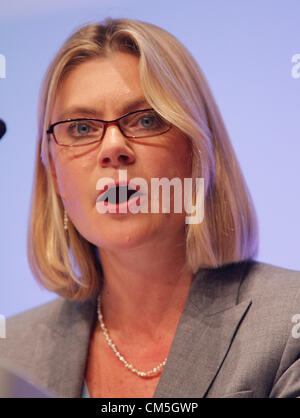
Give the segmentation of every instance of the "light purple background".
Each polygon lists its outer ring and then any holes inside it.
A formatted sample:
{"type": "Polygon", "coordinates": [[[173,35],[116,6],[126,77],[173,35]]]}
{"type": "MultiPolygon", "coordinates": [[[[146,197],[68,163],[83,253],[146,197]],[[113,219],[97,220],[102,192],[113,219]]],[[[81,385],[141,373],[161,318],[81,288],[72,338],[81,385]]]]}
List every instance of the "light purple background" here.
{"type": "Polygon", "coordinates": [[[33,174],[37,127],[37,99],[41,80],[50,61],[69,33],[81,24],[103,20],[106,16],[135,18],[156,24],[169,31],[185,44],[199,63],[207,78],[219,106],[257,209],[260,228],[260,247],[258,260],[300,271],[300,199],[299,195],[300,161],[299,121],[300,99],[300,78],[292,78],[292,56],[300,52],[300,0],[254,0],[250,1],[232,0],[189,0],[184,2],[171,0],[71,0],[55,0],[44,2],[36,0],[2,0],[0,18],[0,54],[6,55],[7,67],[7,79],[0,79],[0,117],[7,122],[8,133],[0,143],[1,216],[0,221],[0,313],[9,316],[53,299],[57,296],[41,288],[34,279],[28,265],[26,254],[26,235],[33,174]]]}

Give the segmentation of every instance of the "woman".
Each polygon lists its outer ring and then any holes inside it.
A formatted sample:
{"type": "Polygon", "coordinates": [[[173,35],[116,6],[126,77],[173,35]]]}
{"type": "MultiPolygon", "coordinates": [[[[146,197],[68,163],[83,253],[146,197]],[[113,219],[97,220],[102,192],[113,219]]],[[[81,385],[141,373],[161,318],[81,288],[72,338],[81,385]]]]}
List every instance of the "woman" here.
{"type": "MultiPolygon", "coordinates": [[[[8,337],[0,348],[1,358],[55,396],[64,397],[277,397],[300,396],[299,342],[293,332],[292,316],[300,312],[300,273],[256,261],[258,249],[258,231],[255,209],[219,112],[201,70],[188,52],[173,36],[153,25],[138,21],[109,19],[103,24],[91,24],[81,28],[67,40],[49,67],[41,95],[38,145],[28,245],[29,263],[36,277],[44,286],[62,297],[9,319],[7,326],[8,337]],[[150,211],[158,196],[149,196],[153,179],[202,179],[205,210],[202,222],[186,223],[186,212],[172,209],[180,199],[173,188],[170,197],[170,211],[165,211],[161,198],[158,212],[150,211]],[[135,212],[128,211],[130,205],[146,209],[135,212]],[[125,194],[116,201],[116,193],[125,188],[125,194]],[[118,181],[126,171],[127,182],[118,181]],[[141,178],[140,190],[135,182],[141,178]],[[109,179],[104,188],[102,179],[109,179]]],[[[196,189],[193,185],[193,204],[198,203],[196,189]]]]}

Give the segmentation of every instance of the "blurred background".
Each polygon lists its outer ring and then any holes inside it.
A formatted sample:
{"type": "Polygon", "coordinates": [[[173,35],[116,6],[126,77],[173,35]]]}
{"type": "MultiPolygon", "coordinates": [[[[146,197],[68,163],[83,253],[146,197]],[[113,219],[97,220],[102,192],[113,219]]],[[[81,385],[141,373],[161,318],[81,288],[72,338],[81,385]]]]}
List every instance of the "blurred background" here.
{"type": "Polygon", "coordinates": [[[107,17],[124,17],[142,20],[158,25],[177,37],[191,52],[204,72],[219,106],[257,209],[260,231],[260,250],[258,260],[294,270],[300,270],[300,196],[299,192],[300,170],[299,112],[300,108],[300,0],[254,0],[250,1],[232,0],[188,0],[184,2],[175,0],[54,0],[43,2],[36,0],[1,0],[0,31],[0,118],[6,122],[7,132],[0,142],[0,187],[1,193],[0,228],[0,314],[9,316],[53,299],[57,296],[42,288],[35,280],[29,268],[26,253],[26,237],[33,176],[37,129],[37,103],[40,85],[48,65],[66,38],[81,25],[102,20],[107,17]]]}

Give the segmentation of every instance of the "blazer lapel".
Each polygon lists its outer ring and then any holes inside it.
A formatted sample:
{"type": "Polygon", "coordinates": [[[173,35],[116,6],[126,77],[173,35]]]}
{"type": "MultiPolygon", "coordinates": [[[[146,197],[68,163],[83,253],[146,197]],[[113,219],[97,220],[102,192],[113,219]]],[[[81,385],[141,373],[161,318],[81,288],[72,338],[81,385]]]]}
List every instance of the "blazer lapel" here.
{"type": "Polygon", "coordinates": [[[252,263],[243,263],[233,264],[217,269],[199,269],[191,285],[187,301],[176,330],[167,361],[154,394],[153,398],[194,398],[205,397],[219,370],[225,358],[240,324],[251,304],[251,299],[238,304],[238,292],[241,282],[251,267],[252,263]]]}

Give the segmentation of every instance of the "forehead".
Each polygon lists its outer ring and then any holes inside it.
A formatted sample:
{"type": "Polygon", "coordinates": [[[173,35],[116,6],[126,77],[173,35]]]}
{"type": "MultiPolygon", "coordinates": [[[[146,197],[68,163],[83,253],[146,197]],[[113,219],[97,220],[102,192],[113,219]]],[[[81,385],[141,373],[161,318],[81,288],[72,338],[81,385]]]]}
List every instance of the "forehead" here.
{"type": "Polygon", "coordinates": [[[136,102],[138,107],[143,108],[143,104],[146,105],[146,101],[141,87],[139,73],[139,62],[138,57],[127,53],[117,52],[106,57],[94,58],[79,65],[66,74],[59,86],[56,93],[52,114],[52,120],[61,120],[85,114],[78,114],[78,109],[89,109],[91,112],[91,116],[102,118],[113,118],[123,112],[126,107],[131,106],[136,102]]]}

